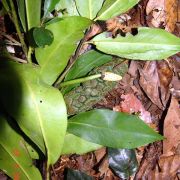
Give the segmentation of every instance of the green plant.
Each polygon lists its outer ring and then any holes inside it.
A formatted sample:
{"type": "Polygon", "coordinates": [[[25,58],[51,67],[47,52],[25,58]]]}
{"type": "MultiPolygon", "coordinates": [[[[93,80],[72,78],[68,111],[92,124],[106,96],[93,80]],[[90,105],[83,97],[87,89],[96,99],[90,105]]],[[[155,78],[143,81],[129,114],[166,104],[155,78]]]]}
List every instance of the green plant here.
{"type": "Polygon", "coordinates": [[[126,11],[138,3],[138,0],[103,0],[99,1],[83,0],[45,0],[41,2],[40,0],[16,0],[17,4],[17,11],[15,8],[15,2],[11,0],[2,0],[3,6],[11,18],[15,25],[27,62],[21,64],[9,60],[19,60],[6,53],[1,57],[0,68],[0,98],[1,112],[0,119],[1,123],[0,150],[0,168],[12,178],[18,176],[24,179],[41,179],[41,175],[37,169],[33,164],[32,159],[39,158],[38,154],[43,155],[47,160],[47,173],[50,166],[56,162],[61,154],[77,153],[82,154],[99,148],[103,146],[115,148],[126,148],[130,149],[163,139],[163,137],[155,132],[144,123],[135,115],[129,115],[108,110],[94,110],[78,114],[68,119],[68,115],[66,111],[66,106],[61,91],[61,87],[64,82],[79,78],[87,75],[91,69],[112,60],[112,56],[104,54],[109,54],[131,59],[150,60],[160,60],[168,57],[180,51],[180,39],[169,33],[160,29],[146,28],[142,27],[138,29],[138,33],[135,37],[129,33],[126,37],[119,36],[115,38],[107,37],[106,31],[96,36],[88,42],[85,42],[85,37],[84,33],[96,20],[106,20],[122,13],[126,11]],[[81,49],[84,43],[94,44],[97,49],[105,53],[97,54],[101,57],[101,62],[97,62],[93,53],[90,57],[88,53],[82,55],[91,59],[91,68],[87,68],[89,65],[89,61],[84,61],[80,68],[85,70],[80,76],[74,69],[78,68],[77,60],[81,49]],[[55,9],[62,17],[56,17],[51,18],[50,13],[55,9]],[[29,41],[25,43],[20,27],[29,41]],[[41,8],[43,8],[43,16],[41,17],[41,8]],[[31,57],[35,53],[35,60],[31,57]]]}

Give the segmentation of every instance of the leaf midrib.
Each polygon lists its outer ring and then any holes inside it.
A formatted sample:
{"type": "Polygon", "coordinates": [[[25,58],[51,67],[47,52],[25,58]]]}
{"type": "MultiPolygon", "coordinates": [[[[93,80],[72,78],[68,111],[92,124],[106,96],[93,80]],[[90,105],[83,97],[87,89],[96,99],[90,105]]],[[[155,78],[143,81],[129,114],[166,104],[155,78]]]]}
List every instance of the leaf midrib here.
{"type": "Polygon", "coordinates": [[[148,43],[140,42],[136,43],[138,42],[124,42],[118,41],[120,42],[114,41],[99,41],[93,40],[95,41],[90,42],[92,41],[89,42],[96,45],[96,43],[111,43],[109,44],[115,43],[120,44],[118,43],[130,45],[133,44],[148,45],[149,44],[150,45],[165,46],[179,46],[180,48],[180,45],[176,44],[178,45],[170,44],[163,44],[165,43],[159,44],[158,43],[156,44],[151,43],[147,42],[148,43]]]}
{"type": "Polygon", "coordinates": [[[92,18],[92,13],[91,9],[92,11],[91,2],[92,4],[91,0],[89,0],[89,4],[88,2],[89,6],[89,9],[88,7],[89,11],[89,16],[91,20],[92,18]]]}
{"type": "Polygon", "coordinates": [[[2,148],[4,148],[4,149],[15,162],[19,165],[26,176],[29,180],[30,180],[30,178],[28,174],[27,175],[26,171],[21,164],[22,163],[17,162],[19,161],[15,159],[17,158],[14,158],[13,154],[12,156],[11,154],[8,150],[8,148],[6,148],[6,147],[1,141],[2,148]]]}
{"type": "Polygon", "coordinates": [[[35,105],[35,109],[37,113],[39,122],[40,124],[39,123],[41,130],[42,134],[44,139],[43,140],[45,144],[46,147],[47,143],[47,142],[44,130],[43,129],[42,119],[41,114],[38,107],[34,93],[31,87],[25,79],[24,80],[24,81],[28,88],[30,92],[31,97],[34,105],[35,105]]]}
{"type": "MultiPolygon", "coordinates": [[[[108,128],[109,131],[113,131],[114,132],[114,130],[116,131],[115,132],[119,130],[118,129],[114,129],[110,128],[112,129],[109,129],[110,125],[109,127],[109,120],[108,122],[108,126],[106,127],[97,126],[89,124],[83,123],[73,122],[69,122],[69,124],[76,124],[82,126],[87,126],[95,128],[93,129],[98,129],[103,130],[101,129],[107,130],[108,128]]],[[[144,135],[148,137],[154,137],[156,136],[150,135],[145,135],[144,133],[143,132],[143,137],[144,135]]],[[[141,135],[142,135],[142,133],[138,133],[141,135]]],[[[137,132],[136,134],[138,134],[137,132]]]]}

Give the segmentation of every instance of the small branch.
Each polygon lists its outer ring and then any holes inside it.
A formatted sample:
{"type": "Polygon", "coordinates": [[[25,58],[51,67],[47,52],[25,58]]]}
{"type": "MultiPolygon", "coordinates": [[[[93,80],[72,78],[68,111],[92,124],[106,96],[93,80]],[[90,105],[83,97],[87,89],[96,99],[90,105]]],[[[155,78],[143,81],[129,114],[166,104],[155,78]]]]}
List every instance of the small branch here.
{"type": "Polygon", "coordinates": [[[4,55],[3,57],[8,58],[15,61],[22,63],[27,63],[27,61],[26,60],[15,57],[9,54],[8,55],[4,55]]]}
{"type": "Polygon", "coordinates": [[[0,32],[4,37],[8,39],[10,43],[15,44],[17,46],[21,46],[21,43],[20,43],[12,37],[8,35],[3,32],[0,31],[0,32]]]}
{"type": "Polygon", "coordinates": [[[25,54],[25,55],[27,59],[27,47],[25,43],[24,38],[21,33],[18,21],[18,19],[15,8],[13,1],[14,0],[10,0],[10,5],[12,13],[12,19],[13,21],[18,35],[22,46],[22,48],[25,54]]]}
{"type": "Polygon", "coordinates": [[[102,76],[102,74],[95,74],[97,75],[93,75],[82,78],[72,80],[64,82],[63,82],[57,87],[59,88],[70,85],[75,84],[76,84],[88,81],[94,79],[101,78],[102,76]]]}

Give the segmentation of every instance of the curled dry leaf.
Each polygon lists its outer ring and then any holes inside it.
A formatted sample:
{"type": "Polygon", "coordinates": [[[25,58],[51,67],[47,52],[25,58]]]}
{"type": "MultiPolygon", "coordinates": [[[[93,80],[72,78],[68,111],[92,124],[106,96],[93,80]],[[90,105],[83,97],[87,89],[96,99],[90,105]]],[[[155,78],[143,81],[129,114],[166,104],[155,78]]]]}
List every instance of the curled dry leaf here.
{"type": "Polygon", "coordinates": [[[149,17],[150,17],[148,21],[148,25],[150,26],[157,27],[163,26],[161,25],[164,24],[165,20],[165,12],[164,1],[166,0],[149,0],[146,7],[146,12],[149,17]]]}
{"type": "Polygon", "coordinates": [[[140,85],[144,91],[151,101],[161,109],[164,109],[169,98],[170,93],[169,92],[169,85],[171,81],[172,77],[172,72],[167,63],[168,62],[163,61],[159,61],[159,62],[154,61],[150,62],[148,60],[142,70],[139,70],[140,74],[140,85]]]}
{"type": "Polygon", "coordinates": [[[94,153],[96,160],[96,164],[100,162],[104,157],[106,154],[106,148],[103,147],[103,148],[96,150],[94,153]]]}
{"type": "Polygon", "coordinates": [[[178,101],[173,97],[172,97],[169,109],[165,119],[164,126],[164,135],[166,138],[163,142],[163,154],[168,156],[171,155],[175,154],[175,151],[178,146],[179,144],[180,146],[180,111],[178,101]]]}

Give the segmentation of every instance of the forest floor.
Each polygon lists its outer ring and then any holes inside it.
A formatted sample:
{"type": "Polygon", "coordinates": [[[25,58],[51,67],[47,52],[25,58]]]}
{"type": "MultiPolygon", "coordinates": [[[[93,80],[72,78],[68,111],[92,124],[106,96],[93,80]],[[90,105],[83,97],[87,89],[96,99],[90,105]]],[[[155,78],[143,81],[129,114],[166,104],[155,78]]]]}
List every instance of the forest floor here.
{"type": "MultiPolygon", "coordinates": [[[[154,129],[165,136],[165,140],[160,142],[156,142],[144,147],[135,149],[138,163],[138,170],[130,179],[175,180],[180,179],[180,53],[161,61],[129,61],[129,68],[127,72],[120,83],[99,102],[94,106],[97,108],[107,108],[115,111],[126,112],[132,114],[140,113],[142,119],[150,125],[154,129]]],[[[164,29],[180,37],[180,0],[143,0],[131,10],[124,14],[108,21],[107,26],[108,30],[114,34],[119,30],[123,28],[117,22],[121,19],[125,20],[126,24],[126,28],[123,33],[127,33],[129,27],[130,29],[143,26],[146,27],[155,27],[164,29]]],[[[121,179],[109,167],[106,147],[101,149],[84,155],[76,155],[62,156],[52,168],[51,173],[51,179],[64,179],[64,172],[66,168],[82,171],[98,180],[116,180],[121,179]]],[[[7,33],[7,30],[4,29],[4,19],[0,17],[0,31],[7,33]]],[[[0,179],[6,179],[6,176],[0,174],[0,179]]],[[[94,31],[98,32],[98,27],[95,27],[94,31]]],[[[0,39],[5,37],[0,35],[0,39]]]]}
{"type": "MultiPolygon", "coordinates": [[[[107,108],[122,112],[135,113],[141,113],[141,117],[153,128],[165,136],[167,138],[162,142],[153,143],[148,146],[136,149],[136,154],[139,166],[138,170],[134,176],[129,179],[131,179],[174,180],[180,179],[180,97],[180,54],[177,54],[169,58],[161,61],[133,61],[129,62],[129,67],[128,72],[120,83],[110,92],[106,95],[104,99],[97,103],[95,107],[100,108],[107,108]]],[[[118,29],[123,29],[117,22],[120,18],[126,19],[126,27],[138,27],[143,26],[161,28],[166,30],[180,37],[180,1],[176,0],[142,0],[138,5],[128,12],[107,22],[109,32],[116,33],[118,29]]],[[[75,155],[61,157],[54,167],[52,173],[53,179],[63,179],[64,175],[64,169],[69,168],[79,170],[84,172],[98,180],[100,179],[107,180],[116,180],[121,179],[109,168],[106,148],[103,148],[94,152],[79,156],[75,155]]]]}

